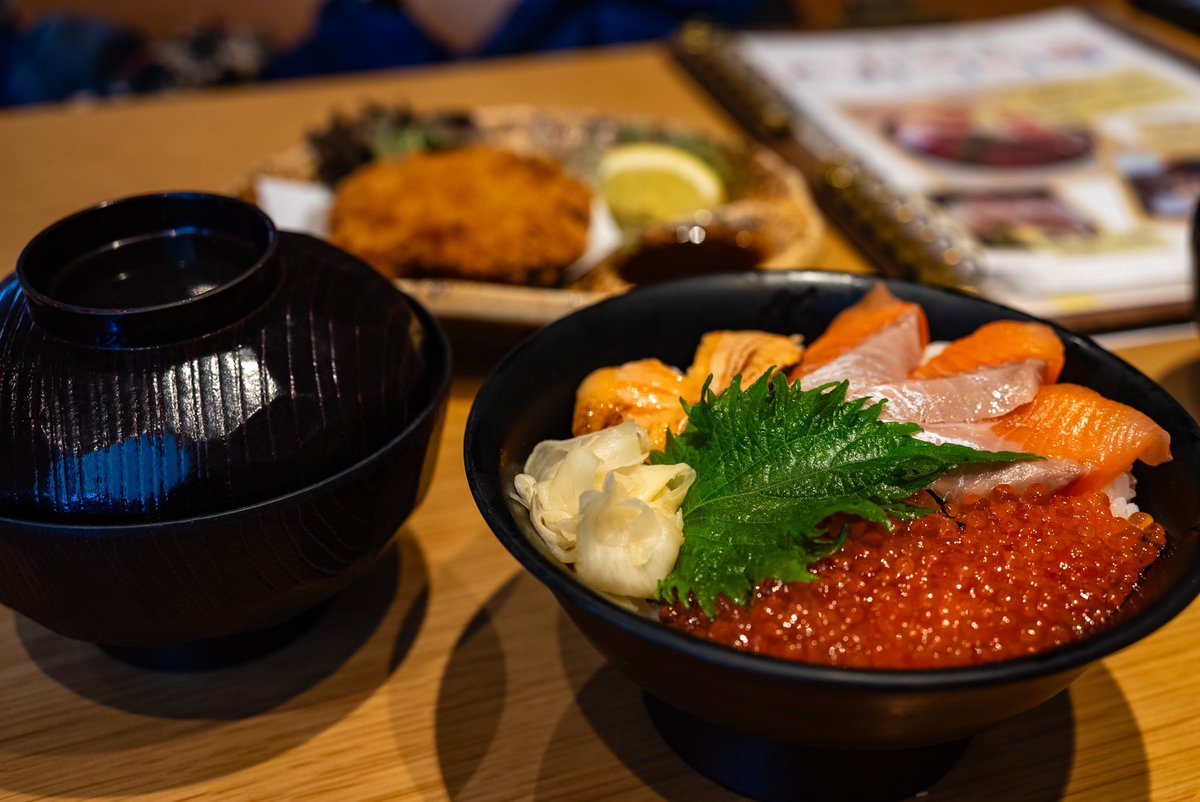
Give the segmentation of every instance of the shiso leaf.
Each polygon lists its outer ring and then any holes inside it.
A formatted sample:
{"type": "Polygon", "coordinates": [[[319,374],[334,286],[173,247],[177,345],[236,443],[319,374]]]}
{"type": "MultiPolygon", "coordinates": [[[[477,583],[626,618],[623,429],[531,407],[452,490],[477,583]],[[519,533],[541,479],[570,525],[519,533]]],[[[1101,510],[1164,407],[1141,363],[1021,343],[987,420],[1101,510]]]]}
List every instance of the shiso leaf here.
{"type": "Polygon", "coordinates": [[[1036,455],[1012,452],[986,452],[955,444],[934,444],[912,437],[921,430],[917,424],[879,421],[880,405],[863,398],[847,401],[848,382],[804,390],[799,382],[771,381],[770,370],[744,390],[739,375],[721,395],[710,389],[711,375],[695,405],[682,402],[688,415],[688,426],[680,436],[669,433],[663,450],[650,452],[651,463],[687,463],[696,470],[696,479],[683,503],[684,541],[673,571],[659,584],[659,596],[668,601],[694,599],[707,615],[713,616],[718,594],[743,605],[756,583],[769,577],[788,582],[814,579],[807,566],[839,549],[845,534],[823,531],[821,522],[834,513],[849,513],[890,527],[890,519],[913,519],[932,511],[904,500],[959,465],[1037,459],[1036,455]]]}

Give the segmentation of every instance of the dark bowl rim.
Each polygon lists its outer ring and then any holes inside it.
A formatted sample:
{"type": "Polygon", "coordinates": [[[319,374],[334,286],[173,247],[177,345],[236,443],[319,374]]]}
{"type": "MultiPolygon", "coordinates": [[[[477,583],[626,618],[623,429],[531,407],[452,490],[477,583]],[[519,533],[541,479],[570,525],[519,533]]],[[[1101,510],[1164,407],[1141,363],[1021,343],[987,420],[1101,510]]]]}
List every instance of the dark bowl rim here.
{"type": "Polygon", "coordinates": [[[178,309],[213,295],[235,289],[249,280],[265,265],[275,258],[278,251],[279,232],[271,218],[258,206],[236,197],[212,192],[183,190],[153,192],[107,199],[70,213],[58,219],[41,230],[22,249],[15,262],[14,274],[23,292],[36,303],[76,315],[97,318],[119,316],[135,312],[139,314],[152,314],[178,309]],[[150,202],[158,200],[203,200],[240,208],[263,223],[267,234],[266,244],[253,263],[235,277],[196,296],[160,304],[131,307],[94,307],[63,302],[41,291],[28,280],[26,266],[27,256],[33,248],[56,234],[59,230],[77,220],[112,207],[150,202]]]}
{"type": "MultiPolygon", "coordinates": [[[[693,636],[622,608],[580,583],[564,566],[556,565],[538,550],[515,523],[499,481],[492,483],[480,449],[480,399],[485,399],[491,378],[507,369],[538,338],[553,336],[562,318],[520,342],[495,367],[480,387],[467,419],[464,436],[463,459],[469,486],[483,519],[507,550],[560,600],[632,636],[681,653],[687,658],[772,681],[818,684],[878,693],[948,691],[1021,682],[1080,669],[1149,635],[1180,613],[1200,594],[1200,571],[1185,575],[1151,607],[1079,641],[1031,655],[968,666],[922,669],[870,669],[827,666],[747,653],[693,636]]],[[[1037,317],[957,289],[862,274],[823,270],[777,270],[698,277],[638,288],[571,313],[568,317],[603,314],[607,308],[627,303],[629,296],[679,292],[689,286],[727,282],[779,287],[785,283],[866,289],[878,280],[892,289],[905,288],[969,300],[1002,313],[1005,318],[1040,322],[1052,327],[1061,338],[1100,352],[1117,363],[1150,392],[1160,395],[1188,421],[1197,440],[1200,430],[1192,416],[1160,386],[1124,360],[1099,346],[1093,339],[1037,317]]]]}
{"type": "Polygon", "coordinates": [[[423,407],[398,434],[366,456],[335,473],[286,493],[230,509],[181,518],[173,518],[157,521],[137,521],[121,523],[84,522],[56,523],[52,521],[16,518],[0,515],[0,528],[33,529],[40,532],[83,537],[102,534],[109,538],[115,533],[125,536],[156,533],[168,528],[188,528],[209,526],[230,520],[248,517],[258,512],[293,503],[311,495],[316,495],[351,478],[386,457],[390,452],[404,444],[432,416],[438,414],[447,396],[453,372],[452,350],[447,335],[433,314],[414,298],[389,282],[390,286],[405,300],[420,319],[426,333],[431,336],[436,353],[441,359],[441,369],[434,377],[434,387],[423,407]]]}

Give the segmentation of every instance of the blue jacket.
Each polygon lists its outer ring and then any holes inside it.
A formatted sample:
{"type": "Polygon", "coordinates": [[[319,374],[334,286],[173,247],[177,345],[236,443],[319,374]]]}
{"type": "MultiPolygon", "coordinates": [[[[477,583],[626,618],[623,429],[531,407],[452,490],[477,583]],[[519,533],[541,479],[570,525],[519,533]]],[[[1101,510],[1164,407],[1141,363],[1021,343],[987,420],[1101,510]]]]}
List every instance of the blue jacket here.
{"type": "MultiPolygon", "coordinates": [[[[554,50],[660,38],[691,16],[702,15],[731,25],[742,21],[757,3],[749,0],[522,0],[498,31],[473,56],[491,56],[540,50],[554,50]]],[[[396,8],[374,5],[358,0],[328,0],[310,37],[293,50],[277,57],[265,68],[264,77],[278,78],[403,66],[449,60],[455,56],[425,34],[412,20],[396,8]]]]}

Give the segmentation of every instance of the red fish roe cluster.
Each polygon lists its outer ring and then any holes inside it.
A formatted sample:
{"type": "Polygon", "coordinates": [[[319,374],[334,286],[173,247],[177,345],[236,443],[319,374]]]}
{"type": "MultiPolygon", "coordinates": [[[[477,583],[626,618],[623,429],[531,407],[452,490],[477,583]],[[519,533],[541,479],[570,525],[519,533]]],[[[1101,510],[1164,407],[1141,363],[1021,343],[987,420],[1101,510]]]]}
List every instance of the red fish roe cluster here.
{"type": "Polygon", "coordinates": [[[854,519],[844,548],[812,566],[818,581],[789,583],[767,580],[759,584],[746,609],[720,597],[715,620],[684,604],[663,605],[660,618],[672,626],[741,650],[802,661],[852,667],[925,668],[965,665],[1025,655],[1077,640],[1097,628],[1122,604],[1166,541],[1163,528],[1142,512],[1125,519],[1111,515],[1107,496],[1098,492],[1082,496],[1053,495],[1036,485],[1022,495],[1002,485],[985,498],[973,498],[917,520],[897,523],[892,534],[876,524],[854,519]]]}

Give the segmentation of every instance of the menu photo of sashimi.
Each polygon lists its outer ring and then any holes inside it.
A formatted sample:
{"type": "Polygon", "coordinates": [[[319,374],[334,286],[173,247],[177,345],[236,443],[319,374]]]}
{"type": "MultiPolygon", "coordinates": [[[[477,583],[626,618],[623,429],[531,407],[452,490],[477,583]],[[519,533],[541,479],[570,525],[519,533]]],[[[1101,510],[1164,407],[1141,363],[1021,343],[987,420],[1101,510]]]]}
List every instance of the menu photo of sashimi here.
{"type": "Polygon", "coordinates": [[[829,34],[755,33],[738,37],[739,55],[786,99],[808,126],[850,152],[895,191],[921,199],[950,229],[968,236],[981,268],[966,281],[992,299],[1049,317],[1186,303],[1191,297],[1189,225],[1200,189],[1200,71],[1082,10],[1062,9],[979,23],[829,34]]]}

